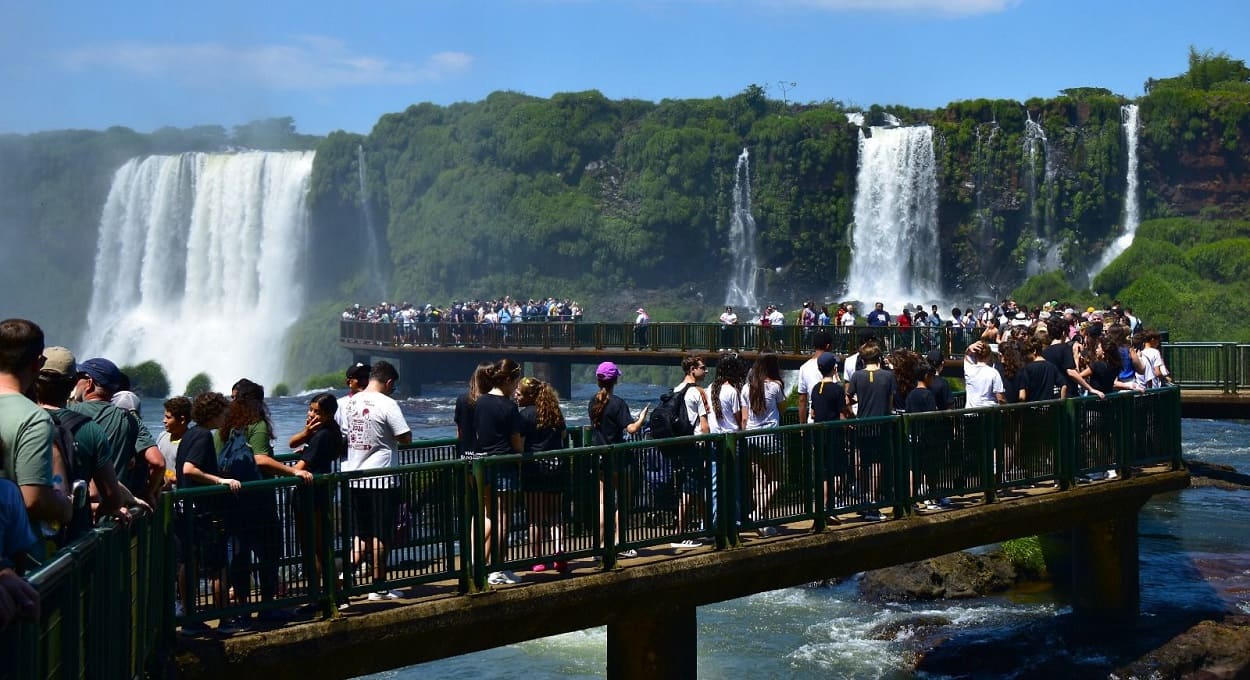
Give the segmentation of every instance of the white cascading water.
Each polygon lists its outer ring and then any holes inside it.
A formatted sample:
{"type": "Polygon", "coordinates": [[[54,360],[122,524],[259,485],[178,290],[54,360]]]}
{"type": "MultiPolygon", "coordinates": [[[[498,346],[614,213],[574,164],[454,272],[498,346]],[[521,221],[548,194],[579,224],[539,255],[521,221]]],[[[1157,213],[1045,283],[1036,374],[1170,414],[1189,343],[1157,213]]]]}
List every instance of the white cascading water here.
{"type": "Polygon", "coordinates": [[[847,298],[861,300],[869,304],[882,300],[893,315],[905,303],[940,302],[940,255],[937,212],[938,190],[932,128],[928,126],[891,128],[872,127],[870,137],[860,132],[850,271],[847,282],[847,298]]]}
{"type": "Polygon", "coordinates": [[[365,232],[367,265],[370,288],[370,292],[374,297],[374,301],[384,301],[387,296],[381,261],[381,252],[372,213],[371,199],[368,191],[367,174],[367,169],[363,145],[358,145],[357,159],[358,163],[358,170],[359,192],[362,210],[365,220],[365,232]]]}
{"type": "Polygon", "coordinates": [[[129,160],[116,173],[102,214],[87,328],[79,353],[80,360],[103,355],[121,366],[154,359],[164,367],[177,394],[196,373],[207,372],[217,390],[228,389],[238,378],[247,377],[271,388],[283,376],[284,336],[303,308],[302,264],[307,243],[306,199],[314,152],[245,152],[225,154],[190,153],[173,156],[153,156],[129,160]]]}
{"type": "Polygon", "coordinates": [[[1027,183],[1029,219],[1036,245],[1030,252],[1026,267],[1026,275],[1031,276],[1061,267],[1058,244],[1053,243],[1053,197],[1050,192],[1053,188],[1054,172],[1051,166],[1049,141],[1041,124],[1031,118],[1031,114],[1026,108],[1026,116],[1023,146],[1025,183],[1027,183]],[[1040,216],[1037,205],[1038,192],[1037,165],[1039,148],[1042,155],[1043,176],[1042,189],[1048,193],[1044,209],[1040,216]],[[1045,256],[1039,257],[1042,249],[1046,249],[1045,256]]]}
{"type": "Polygon", "coordinates": [[[730,253],[733,260],[733,275],[728,284],[725,304],[735,307],[741,317],[748,313],[753,314],[759,312],[756,292],[759,267],[755,247],[755,222],[751,212],[751,190],[749,152],[745,147],[736,162],[733,195],[733,207],[730,224],[730,253]]]}
{"type": "Polygon", "coordinates": [[[1105,250],[1099,260],[1089,272],[1089,277],[1091,281],[1132,244],[1139,223],[1138,182],[1138,105],[1128,104],[1121,107],[1121,118],[1126,140],[1127,152],[1127,169],[1123,213],[1123,223],[1121,233],[1105,250]]]}

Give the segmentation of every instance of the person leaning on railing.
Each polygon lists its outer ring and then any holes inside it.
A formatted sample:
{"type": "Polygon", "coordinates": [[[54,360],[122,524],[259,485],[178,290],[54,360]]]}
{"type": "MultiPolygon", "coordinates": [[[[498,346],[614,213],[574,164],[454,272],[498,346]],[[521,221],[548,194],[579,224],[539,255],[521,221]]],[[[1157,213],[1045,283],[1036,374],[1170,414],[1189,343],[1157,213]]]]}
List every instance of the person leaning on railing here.
{"type": "Polygon", "coordinates": [[[7,479],[0,478],[0,632],[18,617],[38,620],[40,612],[40,599],[38,591],[17,573],[17,564],[36,544],[36,539],[29,523],[21,492],[16,484],[7,479]]]}

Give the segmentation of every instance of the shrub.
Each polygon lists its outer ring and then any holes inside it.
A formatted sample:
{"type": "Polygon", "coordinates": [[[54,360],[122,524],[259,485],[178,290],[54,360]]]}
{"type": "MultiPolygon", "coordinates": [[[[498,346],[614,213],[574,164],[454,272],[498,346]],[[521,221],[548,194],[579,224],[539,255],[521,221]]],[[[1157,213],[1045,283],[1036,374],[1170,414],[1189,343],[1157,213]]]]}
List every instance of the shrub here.
{"type": "Polygon", "coordinates": [[[311,376],[304,382],[304,390],[334,389],[343,385],[344,381],[342,372],[335,371],[311,376]]]}
{"type": "Polygon", "coordinates": [[[290,387],[285,382],[279,383],[272,389],[270,397],[285,397],[290,396],[291,392],[290,387]]]}
{"type": "Polygon", "coordinates": [[[1001,544],[1002,552],[1011,562],[1018,572],[1036,575],[1042,575],[1046,573],[1046,568],[1040,541],[1036,536],[1008,540],[1001,544]]]}
{"type": "Polygon", "coordinates": [[[211,379],[207,374],[201,372],[191,378],[186,387],[184,394],[188,397],[193,399],[195,397],[213,390],[211,379]]]}
{"type": "Polygon", "coordinates": [[[162,366],[155,361],[150,360],[135,365],[122,367],[121,371],[129,377],[131,384],[131,390],[144,396],[163,399],[169,395],[171,391],[168,377],[162,366]]]}

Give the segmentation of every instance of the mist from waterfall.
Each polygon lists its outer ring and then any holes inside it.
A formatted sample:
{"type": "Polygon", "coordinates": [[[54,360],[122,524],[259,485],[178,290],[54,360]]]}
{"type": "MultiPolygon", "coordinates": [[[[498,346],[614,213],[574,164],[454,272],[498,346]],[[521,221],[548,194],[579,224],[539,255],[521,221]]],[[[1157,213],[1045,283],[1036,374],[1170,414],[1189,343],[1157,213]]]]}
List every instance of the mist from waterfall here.
{"type": "Polygon", "coordinates": [[[363,145],[358,145],[357,154],[357,163],[360,200],[365,221],[365,229],[367,277],[369,284],[369,292],[372,296],[372,301],[382,301],[387,298],[386,285],[382,263],[381,250],[372,212],[372,200],[368,189],[366,160],[363,145]]]}
{"type": "Polygon", "coordinates": [[[755,248],[756,225],[751,212],[751,188],[749,152],[745,147],[736,162],[732,209],[729,234],[733,273],[728,285],[725,304],[737,308],[741,317],[748,313],[753,314],[759,311],[757,296],[757,274],[760,269],[755,248]]]}
{"type": "Polygon", "coordinates": [[[104,356],[121,365],[156,359],[165,369],[177,393],[195,373],[206,372],[220,391],[245,376],[271,388],[282,377],[285,333],[303,310],[302,267],[308,233],[305,201],[314,157],[314,152],[244,152],[224,154],[191,153],[131,159],[116,171],[101,217],[87,329],[78,351],[80,358],[104,356]]]}
{"type": "Polygon", "coordinates": [[[1138,106],[1134,104],[1126,104],[1121,107],[1121,119],[1126,141],[1127,153],[1127,166],[1123,212],[1123,222],[1120,235],[1108,246],[1096,264],[1089,272],[1091,283],[1094,278],[1132,244],[1139,222],[1138,153],[1138,106]]]}
{"type": "Polygon", "coordinates": [[[932,127],[926,126],[892,128],[872,127],[870,137],[861,130],[859,140],[859,159],[854,206],[854,222],[847,298],[868,302],[883,301],[896,313],[903,303],[940,302],[940,255],[937,212],[938,190],[932,127]]]}

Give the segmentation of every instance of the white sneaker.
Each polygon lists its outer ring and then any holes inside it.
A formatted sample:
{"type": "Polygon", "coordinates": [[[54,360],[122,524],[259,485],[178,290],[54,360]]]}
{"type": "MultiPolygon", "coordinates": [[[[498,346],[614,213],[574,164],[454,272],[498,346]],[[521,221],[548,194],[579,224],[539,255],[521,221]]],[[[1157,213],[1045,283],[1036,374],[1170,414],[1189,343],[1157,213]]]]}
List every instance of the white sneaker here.
{"type": "Polygon", "coordinates": [[[1117,478],[1117,474],[1115,470],[1107,470],[1105,479],[1112,480],[1117,478]]]}
{"type": "Polygon", "coordinates": [[[623,558],[631,558],[638,557],[638,552],[634,549],[628,549],[620,552],[619,556],[623,558]]]}
{"type": "Polygon", "coordinates": [[[378,601],[399,599],[403,597],[400,592],[393,590],[383,590],[369,593],[367,597],[368,601],[378,601]]]}
{"type": "Polygon", "coordinates": [[[520,583],[521,579],[513,572],[505,570],[505,571],[492,572],[488,575],[487,582],[493,585],[507,585],[520,583]]]}
{"type": "Polygon", "coordinates": [[[689,549],[701,547],[701,544],[698,540],[688,539],[678,542],[671,543],[671,547],[677,549],[689,549]]]}

